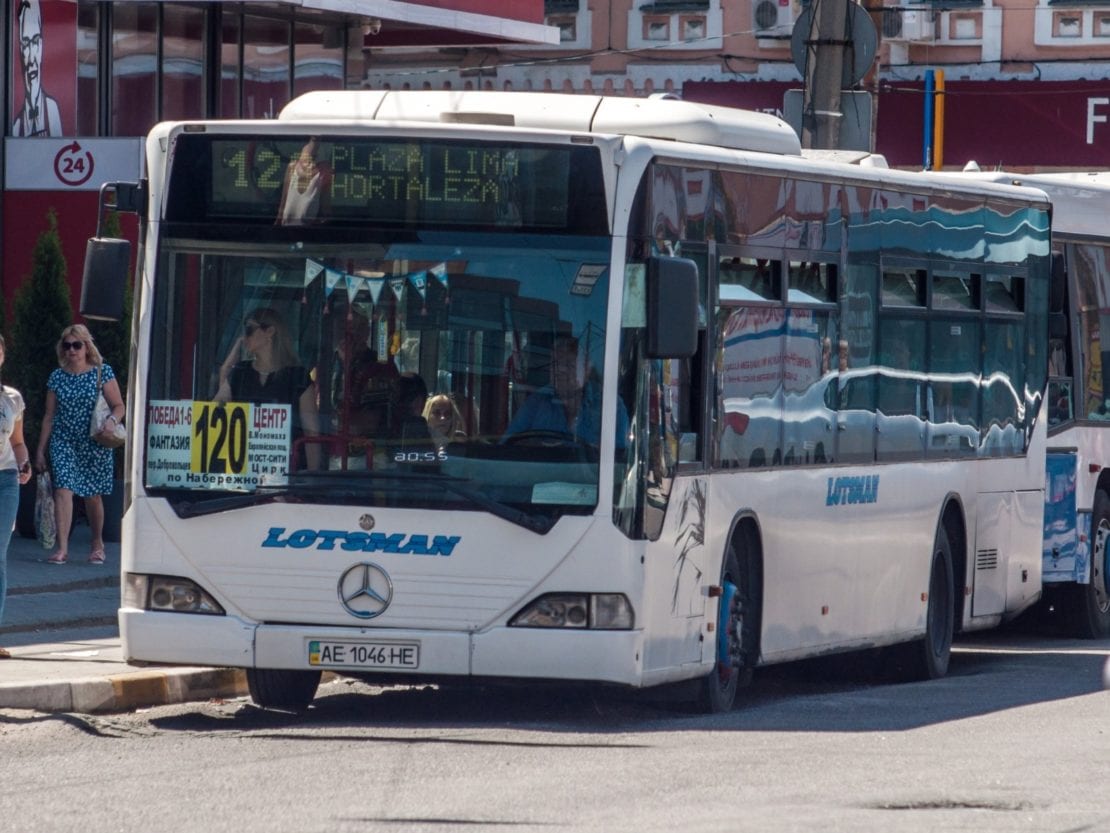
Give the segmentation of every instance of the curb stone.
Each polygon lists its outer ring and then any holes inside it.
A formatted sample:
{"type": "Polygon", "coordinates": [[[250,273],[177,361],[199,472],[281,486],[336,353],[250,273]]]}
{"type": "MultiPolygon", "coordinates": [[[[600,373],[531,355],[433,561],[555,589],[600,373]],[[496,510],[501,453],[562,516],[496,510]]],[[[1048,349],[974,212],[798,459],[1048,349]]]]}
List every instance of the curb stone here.
{"type": "Polygon", "coordinates": [[[246,674],[242,669],[182,668],[152,671],[142,671],[111,676],[32,684],[0,684],[0,708],[27,709],[45,712],[63,712],[74,711],[84,713],[122,712],[144,707],[210,699],[242,696],[247,694],[246,674]]]}

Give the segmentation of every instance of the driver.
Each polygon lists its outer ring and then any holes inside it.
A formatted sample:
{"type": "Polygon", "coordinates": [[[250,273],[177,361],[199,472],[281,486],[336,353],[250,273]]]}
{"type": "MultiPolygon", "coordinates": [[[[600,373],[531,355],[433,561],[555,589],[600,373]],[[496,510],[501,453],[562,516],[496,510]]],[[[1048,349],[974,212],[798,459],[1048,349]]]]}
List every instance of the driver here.
{"type": "MultiPolygon", "coordinates": [[[[562,434],[594,446],[599,445],[601,421],[601,392],[599,382],[595,376],[588,375],[584,384],[579,382],[578,369],[578,340],[571,336],[563,335],[556,338],[551,355],[551,382],[531,394],[509,424],[502,442],[515,435],[539,431],[562,434]]],[[[627,415],[622,404],[619,408],[620,430],[618,434],[618,446],[623,447],[628,429],[627,415]]]]}

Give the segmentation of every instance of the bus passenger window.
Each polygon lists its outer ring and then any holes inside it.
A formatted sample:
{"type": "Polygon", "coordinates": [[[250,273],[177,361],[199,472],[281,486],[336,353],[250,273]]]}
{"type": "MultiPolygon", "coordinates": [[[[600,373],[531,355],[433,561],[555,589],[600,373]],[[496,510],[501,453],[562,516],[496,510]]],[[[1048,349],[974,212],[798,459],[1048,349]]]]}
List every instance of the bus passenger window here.
{"type": "Polygon", "coordinates": [[[782,272],[782,262],[775,260],[742,256],[720,258],[718,275],[719,283],[718,292],[721,301],[762,301],[779,300],[781,296],[782,272]]]}
{"type": "Polygon", "coordinates": [[[836,264],[813,262],[789,262],[788,302],[797,303],[831,303],[836,301],[836,264]]]}
{"type": "Polygon", "coordinates": [[[925,303],[925,270],[884,270],[882,278],[882,303],[884,307],[923,307],[925,303]]]}

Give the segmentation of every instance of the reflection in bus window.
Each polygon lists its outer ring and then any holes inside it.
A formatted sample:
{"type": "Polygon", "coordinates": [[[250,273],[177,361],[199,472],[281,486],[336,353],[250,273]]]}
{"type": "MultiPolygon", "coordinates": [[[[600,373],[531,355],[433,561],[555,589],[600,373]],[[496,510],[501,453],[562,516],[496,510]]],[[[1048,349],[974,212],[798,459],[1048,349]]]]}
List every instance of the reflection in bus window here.
{"type": "Polygon", "coordinates": [[[979,320],[970,318],[932,320],[929,326],[929,345],[928,368],[930,374],[928,453],[943,456],[975,454],[979,445],[979,387],[982,356],[979,320]]]}
{"type": "Polygon", "coordinates": [[[1021,347],[1024,329],[1018,322],[987,320],[984,325],[985,345],[983,360],[983,368],[992,368],[993,372],[983,378],[982,395],[982,415],[980,443],[980,454],[987,456],[1007,455],[1019,452],[1024,441],[1024,427],[1025,407],[1017,387],[1018,381],[1025,377],[1024,356],[1021,347]]]}
{"type": "Polygon", "coordinates": [[[926,324],[921,319],[882,319],[878,345],[880,370],[877,382],[877,458],[881,460],[919,458],[924,452],[926,400],[924,357],[919,346],[925,344],[926,324]]]}
{"type": "Polygon", "coordinates": [[[836,373],[832,372],[832,344],[839,344],[834,316],[829,311],[791,308],[788,312],[782,360],[783,412],[783,463],[787,465],[823,464],[831,461],[834,455],[836,414],[826,404],[826,390],[836,387],[836,373]]]}
{"type": "Polygon", "coordinates": [[[786,309],[779,307],[727,307],[720,310],[718,327],[720,352],[717,358],[717,393],[720,399],[719,411],[722,415],[718,444],[719,464],[724,467],[757,467],[780,464],[782,460],[783,343],[786,326],[786,309]]]}
{"type": "Polygon", "coordinates": [[[1082,366],[1084,403],[1081,411],[1086,418],[1101,420],[1110,419],[1110,408],[1107,401],[1110,397],[1110,387],[1106,383],[1106,374],[1110,364],[1107,360],[1110,346],[1110,294],[1107,290],[1110,285],[1110,250],[1100,246],[1076,245],[1069,247],[1071,270],[1074,277],[1077,296],[1074,307],[1079,330],[1079,343],[1082,366]]]}

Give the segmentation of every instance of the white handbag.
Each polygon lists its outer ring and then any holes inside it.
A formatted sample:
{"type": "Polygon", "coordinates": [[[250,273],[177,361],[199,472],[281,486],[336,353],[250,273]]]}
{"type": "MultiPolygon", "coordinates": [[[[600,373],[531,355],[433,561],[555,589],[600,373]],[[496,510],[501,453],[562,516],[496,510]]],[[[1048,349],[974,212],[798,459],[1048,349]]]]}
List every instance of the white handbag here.
{"type": "Polygon", "coordinates": [[[126,440],[126,431],[121,421],[109,420],[111,413],[111,409],[104,396],[101,380],[101,366],[97,367],[97,398],[93,411],[90,424],[90,437],[100,445],[111,448],[117,448],[123,446],[126,440]]]}

